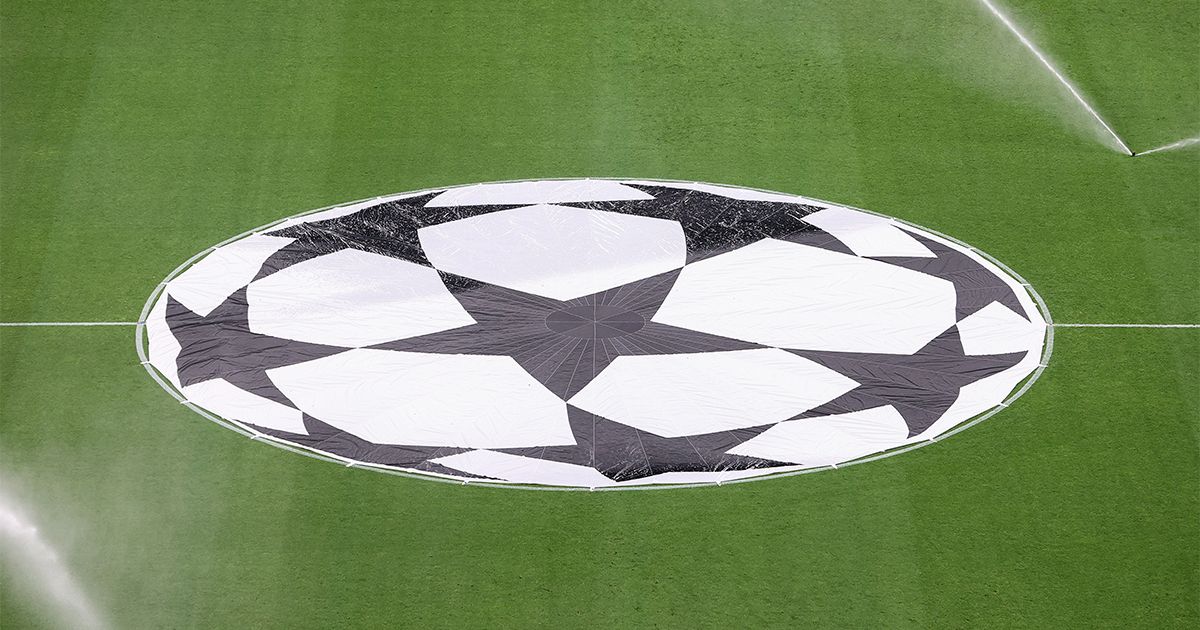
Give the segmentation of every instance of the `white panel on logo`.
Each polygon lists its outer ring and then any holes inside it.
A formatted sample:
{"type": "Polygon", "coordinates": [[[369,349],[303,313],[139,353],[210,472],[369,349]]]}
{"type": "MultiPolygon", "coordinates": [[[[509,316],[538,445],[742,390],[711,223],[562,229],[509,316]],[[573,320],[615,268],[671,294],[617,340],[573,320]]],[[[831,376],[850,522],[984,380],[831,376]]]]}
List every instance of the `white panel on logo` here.
{"type": "Polygon", "coordinates": [[[470,448],[500,448],[575,444],[564,403],[522,369],[511,357],[502,356],[446,355],[361,349],[267,371],[273,382],[287,397],[308,413],[326,423],[377,444],[444,446],[470,448]]]}
{"type": "Polygon", "coordinates": [[[248,291],[248,319],[252,331],[298,341],[352,347],[369,345],[451,329],[476,323],[449,292],[434,269],[405,261],[352,249],[346,249],[298,263],[250,284],[248,291]]]}
{"type": "Polygon", "coordinates": [[[192,311],[202,316],[207,315],[234,292],[243,287],[253,279],[267,258],[286,245],[294,239],[264,235],[252,235],[218,248],[168,283],[167,290],[171,296],[192,311]]]}
{"type": "Polygon", "coordinates": [[[901,445],[908,436],[908,428],[902,416],[890,405],[850,413],[793,420],[781,423],[730,450],[731,454],[813,466],[837,464],[901,445]]]}
{"type": "Polygon", "coordinates": [[[956,292],[951,282],[882,262],[768,238],[743,248],[686,266],[653,321],[777,347],[814,350],[906,354],[914,353],[955,323],[956,292]]]}
{"type": "Polygon", "coordinates": [[[268,399],[255,395],[218,378],[187,386],[181,389],[187,400],[219,416],[267,428],[299,434],[307,434],[300,411],[268,399]]]}
{"type": "Polygon", "coordinates": [[[589,412],[665,437],[674,437],[761,425],[783,420],[833,399],[858,386],[856,382],[816,363],[779,349],[758,349],[677,355],[621,356],[571,399],[570,403],[589,412]]]}
{"type": "Polygon", "coordinates": [[[449,189],[428,203],[428,207],[441,207],[475,205],[491,205],[542,204],[652,199],[651,195],[610,180],[552,180],[529,182],[487,183],[449,189]]]}
{"type": "Polygon", "coordinates": [[[427,258],[437,269],[517,290],[560,300],[581,297],[681,267],[686,261],[686,245],[681,226],[676,221],[552,205],[538,205],[497,212],[423,228],[418,233],[427,258]]]}
{"type": "Polygon", "coordinates": [[[430,460],[434,463],[467,473],[515,483],[585,487],[601,487],[614,485],[615,482],[591,467],[527,457],[485,450],[475,450],[430,460]]]}
{"type": "Polygon", "coordinates": [[[889,220],[862,212],[839,207],[829,207],[806,216],[803,220],[822,229],[835,237],[856,254],[860,256],[889,257],[926,257],[933,258],[937,256],[909,234],[897,227],[889,220]]]}
{"type": "Polygon", "coordinates": [[[181,350],[181,346],[170,330],[166,322],[165,317],[167,298],[166,294],[162,294],[148,315],[145,325],[148,345],[148,358],[152,366],[178,388],[180,384],[178,376],[177,358],[181,350]]]}
{"type": "Polygon", "coordinates": [[[1029,322],[999,302],[993,302],[958,322],[957,326],[965,354],[970,355],[985,355],[1027,351],[1040,347],[1045,333],[1045,325],[1041,322],[1029,322]]]}

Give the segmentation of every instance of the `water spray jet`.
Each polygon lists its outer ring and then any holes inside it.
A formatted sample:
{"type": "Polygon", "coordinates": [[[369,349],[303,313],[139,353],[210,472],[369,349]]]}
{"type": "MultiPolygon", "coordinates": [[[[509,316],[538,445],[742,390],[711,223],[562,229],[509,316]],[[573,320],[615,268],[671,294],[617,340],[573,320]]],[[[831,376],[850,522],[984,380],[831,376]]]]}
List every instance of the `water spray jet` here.
{"type": "Polygon", "coordinates": [[[1176,150],[1186,148],[1195,145],[1200,144],[1200,136],[1189,138],[1184,139],[1158,147],[1141,152],[1139,155],[1145,155],[1159,152],[1176,150]]]}
{"type": "Polygon", "coordinates": [[[0,563],[0,569],[14,577],[19,577],[43,598],[43,603],[52,610],[65,627],[102,630],[108,626],[80,587],[61,557],[40,534],[37,526],[7,497],[0,494],[0,563]]]}
{"type": "Polygon", "coordinates": [[[979,0],[1009,31],[1013,33],[1024,47],[1032,53],[1035,57],[1067,90],[1070,94],[1116,143],[1121,151],[1135,158],[1135,154],[1082,95],[1080,92],[1034,43],[990,0],[979,0]]]}

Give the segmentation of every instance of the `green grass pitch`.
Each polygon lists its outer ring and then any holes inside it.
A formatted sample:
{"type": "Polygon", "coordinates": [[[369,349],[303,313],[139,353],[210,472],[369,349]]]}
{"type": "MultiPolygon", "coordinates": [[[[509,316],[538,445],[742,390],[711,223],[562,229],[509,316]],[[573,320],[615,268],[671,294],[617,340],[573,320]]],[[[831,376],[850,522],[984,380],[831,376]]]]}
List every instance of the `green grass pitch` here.
{"type": "MultiPolygon", "coordinates": [[[[1005,262],[1036,286],[1058,322],[1200,323],[1200,150],[1192,148],[1130,159],[1107,148],[1049,75],[975,2],[474,2],[66,2],[7,0],[0,4],[0,321],[134,321],[153,286],[184,259],[218,241],[285,215],[356,198],[441,185],[521,178],[610,176],[711,181],[816,196],[896,216],[962,239],[1005,262]]],[[[575,493],[466,488],[345,468],[264,446],[205,421],[163,392],[137,364],[132,327],[83,328],[0,328],[0,492],[26,508],[101,615],[113,628],[553,627],[557,628],[854,627],[1198,627],[1200,612],[1200,329],[1058,329],[1054,356],[1041,380],[1009,410],[936,446],[844,470],[716,488],[614,493],[575,493]]],[[[1005,0],[1005,6],[1138,152],[1200,133],[1200,1],[1005,0]]],[[[0,575],[0,628],[55,627],[55,611],[12,574],[0,575]]]]}

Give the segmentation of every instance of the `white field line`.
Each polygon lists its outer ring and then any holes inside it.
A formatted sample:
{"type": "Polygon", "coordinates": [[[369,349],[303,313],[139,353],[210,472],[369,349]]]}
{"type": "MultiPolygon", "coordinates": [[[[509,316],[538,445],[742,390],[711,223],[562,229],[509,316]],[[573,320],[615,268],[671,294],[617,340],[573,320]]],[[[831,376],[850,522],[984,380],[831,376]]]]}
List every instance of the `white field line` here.
{"type": "Polygon", "coordinates": [[[1065,77],[1036,45],[990,0],[979,0],[1010,32],[1016,36],[1023,46],[1029,50],[1037,59],[1068,91],[1081,106],[1089,113],[1118,144],[1123,151],[1131,156],[1135,155],[1110,126],[1087,101],[1073,84],[1065,77]]]}
{"type": "Polygon", "coordinates": [[[1144,151],[1137,155],[1144,155],[1163,151],[1167,151],[1185,148],[1193,145],[1200,144],[1200,136],[1188,138],[1165,145],[1144,151]]]}
{"type": "Polygon", "coordinates": [[[63,326],[136,326],[139,322],[77,322],[0,322],[0,327],[40,327],[63,326]]]}
{"type": "Polygon", "coordinates": [[[1193,329],[1200,328],[1200,324],[1128,324],[1084,323],[1054,323],[1053,327],[1080,328],[1170,328],[1193,329]]]}

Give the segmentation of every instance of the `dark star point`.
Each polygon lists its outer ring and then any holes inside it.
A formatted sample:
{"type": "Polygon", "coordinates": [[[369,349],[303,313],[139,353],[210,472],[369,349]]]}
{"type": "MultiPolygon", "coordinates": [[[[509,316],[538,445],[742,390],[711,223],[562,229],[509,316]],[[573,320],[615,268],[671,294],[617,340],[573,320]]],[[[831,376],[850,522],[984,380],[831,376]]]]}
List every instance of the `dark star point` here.
{"type": "Polygon", "coordinates": [[[852,251],[837,239],[816,226],[803,221],[804,217],[824,208],[802,203],[745,200],[684,188],[637,184],[622,184],[652,195],[654,199],[565,203],[561,205],[637,215],[678,221],[682,226],[687,245],[687,262],[691,263],[718,255],[767,238],[772,238],[854,255],[852,251]]]}
{"type": "Polygon", "coordinates": [[[558,396],[568,401],[620,355],[680,354],[761,348],[761,345],[657,323],[652,320],[679,275],[678,269],[586,296],[562,301],[442,273],[453,294],[477,323],[446,331],[379,344],[373,348],[399,351],[453,354],[509,355],[525,370],[558,396]]]}
{"type": "Polygon", "coordinates": [[[903,230],[910,236],[918,241],[937,256],[935,257],[871,257],[874,259],[952,282],[956,293],[956,320],[961,320],[995,301],[1005,306],[1028,321],[1029,317],[1010,285],[1003,279],[964,253],[934,240],[908,230],[903,230]]]}
{"type": "Polygon", "coordinates": [[[527,205],[485,205],[430,207],[426,205],[444,191],[435,191],[425,194],[379,203],[340,217],[298,224],[266,232],[270,236],[287,237],[297,239],[279,250],[265,261],[255,279],[261,278],[309,259],[349,248],[391,257],[426,266],[431,266],[421,246],[417,231],[421,228],[527,205]]]}
{"type": "Polygon", "coordinates": [[[592,467],[610,479],[621,482],[669,472],[744,470],[789,465],[782,462],[730,454],[727,451],[760,434],[773,424],[673,438],[661,436],[604,418],[568,404],[568,417],[577,445],[532,448],[498,449],[502,452],[560,462],[592,467]]]}
{"type": "Polygon", "coordinates": [[[180,383],[185,386],[220,378],[246,391],[289,406],[296,407],[275,385],[265,372],[270,369],[337,354],[347,348],[295,341],[252,332],[248,322],[247,288],[243,288],[231,295],[206,316],[196,314],[168,294],[165,321],[181,348],[176,361],[180,383]]]}
{"type": "Polygon", "coordinates": [[[1019,363],[1026,356],[1025,352],[977,356],[965,354],[957,328],[951,327],[914,354],[888,354],[818,351],[788,349],[794,354],[816,362],[858,382],[859,386],[836,399],[797,416],[797,418],[843,414],[891,404],[902,416],[909,428],[910,437],[918,435],[939,419],[958,397],[961,387],[1005,370],[1019,363]]]}

